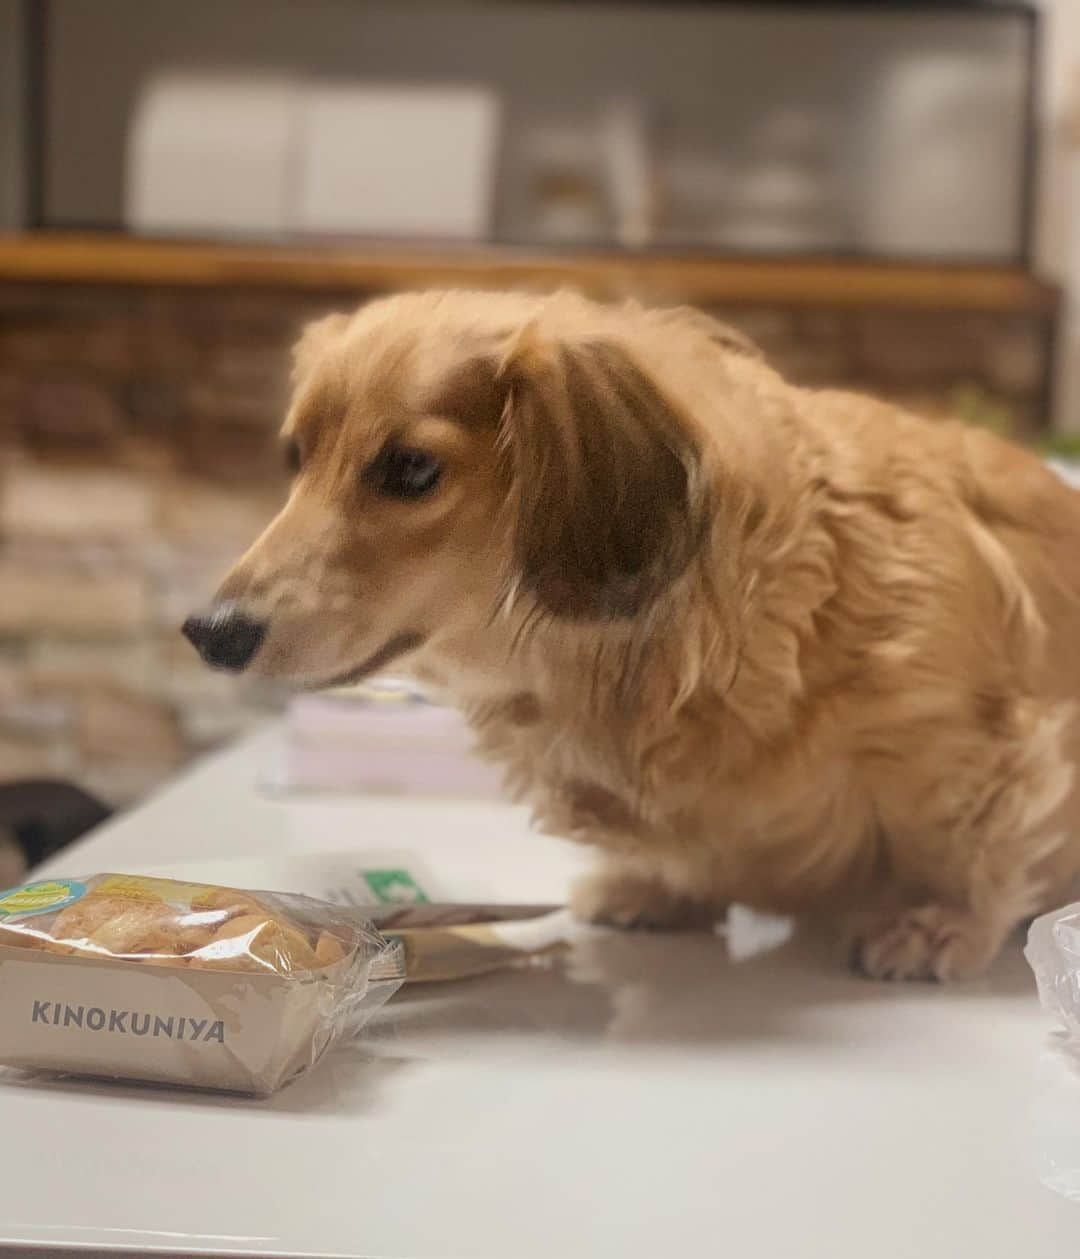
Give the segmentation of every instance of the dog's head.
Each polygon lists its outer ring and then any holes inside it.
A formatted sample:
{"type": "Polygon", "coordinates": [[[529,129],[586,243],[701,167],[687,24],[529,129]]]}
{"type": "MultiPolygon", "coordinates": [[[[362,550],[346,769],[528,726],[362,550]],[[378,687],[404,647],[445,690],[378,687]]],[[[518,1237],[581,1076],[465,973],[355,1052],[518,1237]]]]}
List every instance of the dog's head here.
{"type": "Polygon", "coordinates": [[[246,667],[313,686],[355,680],[426,644],[479,639],[505,613],[587,622],[632,619],[682,575],[701,543],[708,521],[699,444],[687,415],[663,391],[640,355],[646,312],[603,308],[568,295],[546,300],[512,296],[449,293],[403,296],[370,304],[351,317],[331,316],[307,328],[294,353],[294,395],[282,435],[296,477],[286,505],[224,582],[209,613],[189,619],[184,630],[210,665],[235,671],[246,667]]]}

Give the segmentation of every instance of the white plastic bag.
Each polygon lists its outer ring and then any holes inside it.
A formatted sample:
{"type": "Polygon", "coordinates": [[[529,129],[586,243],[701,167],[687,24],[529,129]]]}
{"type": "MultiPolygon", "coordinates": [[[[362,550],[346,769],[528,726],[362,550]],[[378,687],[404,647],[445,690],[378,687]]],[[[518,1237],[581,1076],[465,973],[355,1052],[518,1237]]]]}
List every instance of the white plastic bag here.
{"type": "Polygon", "coordinates": [[[1074,1047],[1080,1050],[1080,902],[1043,915],[1033,922],[1029,931],[1025,955],[1036,977],[1040,1000],[1044,1008],[1064,1026],[1074,1047]]]}

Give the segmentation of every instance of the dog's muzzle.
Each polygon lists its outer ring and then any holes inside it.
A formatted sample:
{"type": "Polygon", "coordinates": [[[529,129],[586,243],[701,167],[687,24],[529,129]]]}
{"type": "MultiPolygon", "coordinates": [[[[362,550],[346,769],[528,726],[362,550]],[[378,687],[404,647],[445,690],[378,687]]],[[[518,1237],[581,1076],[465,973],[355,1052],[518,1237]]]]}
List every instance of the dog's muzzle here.
{"type": "Polygon", "coordinates": [[[233,672],[241,672],[252,662],[265,637],[268,624],[241,612],[233,602],[224,602],[213,607],[207,614],[190,616],[182,625],[182,632],[195,648],[206,664],[213,668],[233,672]]]}

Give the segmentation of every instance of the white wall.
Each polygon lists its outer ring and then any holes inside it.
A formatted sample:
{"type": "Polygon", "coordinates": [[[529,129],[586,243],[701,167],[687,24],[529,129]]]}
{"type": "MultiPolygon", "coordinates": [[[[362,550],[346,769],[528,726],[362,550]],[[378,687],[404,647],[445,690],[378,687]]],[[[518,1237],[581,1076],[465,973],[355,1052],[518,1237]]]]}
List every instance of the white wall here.
{"type": "Polygon", "coordinates": [[[1044,15],[1044,76],[1042,110],[1040,205],[1036,254],[1041,271],[1065,285],[1066,294],[1064,327],[1059,350],[1056,420],[1059,427],[1080,432],[1080,0],[1040,0],[1044,15]]]}

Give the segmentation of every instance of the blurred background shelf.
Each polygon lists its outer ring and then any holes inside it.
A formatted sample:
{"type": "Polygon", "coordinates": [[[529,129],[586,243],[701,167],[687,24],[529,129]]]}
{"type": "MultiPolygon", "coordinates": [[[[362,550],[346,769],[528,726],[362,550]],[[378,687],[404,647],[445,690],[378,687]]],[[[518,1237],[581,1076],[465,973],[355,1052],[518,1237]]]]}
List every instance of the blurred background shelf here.
{"type": "Polygon", "coordinates": [[[0,281],[108,284],[212,289],[233,288],[366,293],[439,286],[526,287],[549,289],[568,284],[602,296],[633,295],[706,305],[780,305],[796,308],[936,309],[1052,314],[1059,302],[1059,288],[1016,266],[937,266],[810,258],[748,259],[685,254],[525,250],[504,247],[434,248],[391,246],[264,246],[148,240],[120,235],[34,232],[0,238],[0,281]]]}
{"type": "Polygon", "coordinates": [[[24,51],[0,60],[7,116],[0,126],[0,172],[9,167],[16,184],[0,202],[0,222],[21,227],[128,229],[151,236],[438,239],[581,248],[644,244],[754,257],[834,255],[919,261],[1016,264],[1031,260],[1040,8],[1033,5],[937,1],[864,3],[550,3],[399,0],[187,0],[181,24],[173,0],[0,0],[0,46],[24,51]]]}

